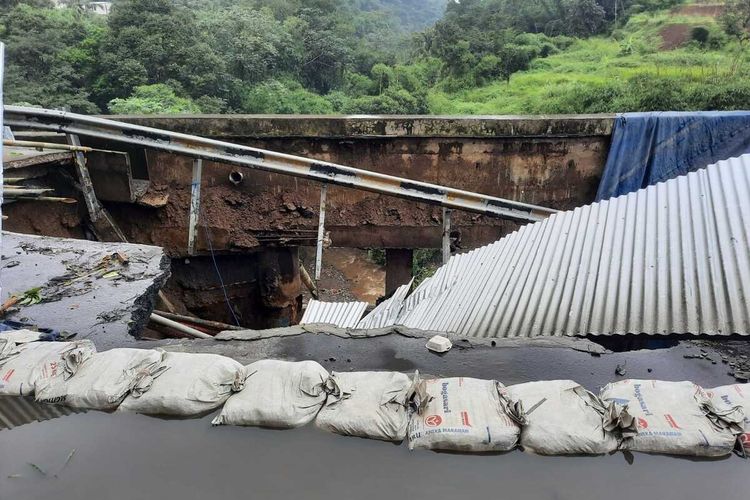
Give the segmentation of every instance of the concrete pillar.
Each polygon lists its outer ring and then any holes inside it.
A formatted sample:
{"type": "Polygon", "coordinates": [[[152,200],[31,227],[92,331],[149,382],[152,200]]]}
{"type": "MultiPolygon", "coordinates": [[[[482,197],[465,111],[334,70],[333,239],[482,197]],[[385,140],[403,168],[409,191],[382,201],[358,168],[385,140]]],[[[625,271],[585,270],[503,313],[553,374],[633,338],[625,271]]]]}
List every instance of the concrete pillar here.
{"type": "Polygon", "coordinates": [[[412,273],[413,249],[400,249],[386,248],[386,285],[385,290],[386,296],[390,296],[399,286],[407,284],[412,277],[412,273]]]}

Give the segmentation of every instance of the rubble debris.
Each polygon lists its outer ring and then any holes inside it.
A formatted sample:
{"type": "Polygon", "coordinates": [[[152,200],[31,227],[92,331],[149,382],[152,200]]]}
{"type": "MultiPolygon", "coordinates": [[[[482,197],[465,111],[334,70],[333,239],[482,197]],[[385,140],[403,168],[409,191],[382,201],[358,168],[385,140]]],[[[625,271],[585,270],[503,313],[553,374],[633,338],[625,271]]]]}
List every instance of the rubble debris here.
{"type": "Polygon", "coordinates": [[[148,321],[156,295],[168,277],[170,262],[160,247],[121,243],[108,243],[3,232],[3,257],[20,263],[9,268],[2,261],[3,301],[7,307],[4,319],[21,320],[39,327],[77,333],[81,337],[94,339],[101,335],[111,336],[124,335],[138,336],[148,321]]]}

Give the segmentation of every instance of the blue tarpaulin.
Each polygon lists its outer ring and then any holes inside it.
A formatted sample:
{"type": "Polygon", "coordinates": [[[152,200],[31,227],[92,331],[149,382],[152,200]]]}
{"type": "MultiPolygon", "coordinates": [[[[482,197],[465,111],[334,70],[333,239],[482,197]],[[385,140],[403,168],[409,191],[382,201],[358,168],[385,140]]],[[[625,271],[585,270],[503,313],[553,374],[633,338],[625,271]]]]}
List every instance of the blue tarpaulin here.
{"type": "Polygon", "coordinates": [[[694,171],[721,160],[750,153],[750,111],[730,112],[656,112],[619,114],[615,120],[610,150],[597,195],[598,201],[628,193],[694,171]]]}

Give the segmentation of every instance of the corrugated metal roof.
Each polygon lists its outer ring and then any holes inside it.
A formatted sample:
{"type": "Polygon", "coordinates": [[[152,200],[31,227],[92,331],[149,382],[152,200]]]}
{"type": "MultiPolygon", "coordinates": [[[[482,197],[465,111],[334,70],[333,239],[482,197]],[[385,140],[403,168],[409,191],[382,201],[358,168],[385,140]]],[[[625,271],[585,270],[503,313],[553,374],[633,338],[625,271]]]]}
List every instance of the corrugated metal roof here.
{"type": "Polygon", "coordinates": [[[750,323],[750,155],[744,155],[630,194],[553,215],[545,221],[525,226],[491,245],[455,257],[407,298],[397,323],[408,327],[482,337],[557,335],[602,335],[635,333],[749,334],[750,323]]]}
{"type": "Polygon", "coordinates": [[[48,420],[72,414],[85,412],[85,410],[74,409],[63,406],[36,403],[32,397],[18,397],[4,396],[0,398],[0,429],[11,429],[29,423],[48,420]]]}
{"type": "Polygon", "coordinates": [[[386,300],[377,305],[374,309],[357,324],[357,329],[369,329],[385,327],[394,324],[402,308],[406,296],[410,291],[413,281],[412,279],[409,283],[401,286],[386,300]]]}
{"type": "Polygon", "coordinates": [[[325,302],[314,300],[310,300],[300,322],[302,324],[324,323],[334,325],[343,328],[351,328],[355,327],[362,317],[368,305],[366,302],[325,302]]]}

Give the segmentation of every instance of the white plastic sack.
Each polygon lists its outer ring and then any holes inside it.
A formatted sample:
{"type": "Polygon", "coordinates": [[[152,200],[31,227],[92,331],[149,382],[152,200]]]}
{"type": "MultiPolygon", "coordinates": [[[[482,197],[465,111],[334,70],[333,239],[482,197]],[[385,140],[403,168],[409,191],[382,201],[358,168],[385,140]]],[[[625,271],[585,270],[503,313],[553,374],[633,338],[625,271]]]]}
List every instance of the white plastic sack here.
{"type": "Polygon", "coordinates": [[[119,348],[95,354],[82,365],[76,374],[67,380],[36,391],[36,400],[40,402],[65,404],[70,407],[103,410],[116,409],[128,393],[133,393],[139,396],[149,390],[155,378],[166,368],[163,363],[164,351],[158,350],[119,348]]]}
{"type": "Polygon", "coordinates": [[[237,425],[279,428],[292,428],[305,425],[313,420],[326,399],[326,384],[329,374],[322,366],[313,361],[292,362],[275,360],[262,360],[244,367],[248,376],[243,390],[229,398],[221,412],[213,421],[213,425],[237,425]]]}
{"type": "Polygon", "coordinates": [[[76,372],[81,364],[96,352],[94,344],[87,340],[79,340],[70,342],[33,342],[14,346],[13,348],[4,350],[4,358],[0,360],[0,395],[26,396],[33,395],[36,390],[41,390],[45,387],[68,379],[76,372]]]}
{"type": "Polygon", "coordinates": [[[730,429],[734,424],[716,414],[708,397],[702,388],[690,382],[670,382],[650,380],[625,380],[606,385],[599,394],[602,400],[628,406],[628,413],[634,418],[637,428],[637,434],[625,436],[621,448],[635,451],[696,456],[722,456],[731,453],[735,440],[736,431],[730,429]]]}
{"type": "Polygon", "coordinates": [[[745,456],[750,456],[750,384],[734,384],[706,390],[707,394],[711,400],[716,411],[721,414],[728,413],[733,414],[739,410],[742,412],[742,431],[738,436],[738,443],[743,451],[745,456]]]}
{"type": "Polygon", "coordinates": [[[17,345],[38,341],[42,337],[42,333],[37,331],[23,329],[21,330],[12,330],[0,332],[0,339],[2,340],[9,341],[17,345]]]}
{"type": "Polygon", "coordinates": [[[406,374],[395,372],[333,372],[328,385],[333,388],[324,406],[318,414],[315,421],[317,427],[339,434],[391,441],[401,441],[405,438],[409,418],[408,401],[415,381],[406,374]]]}
{"type": "Polygon", "coordinates": [[[154,381],[150,389],[143,393],[133,392],[126,397],[117,410],[157,415],[192,416],[210,411],[218,407],[227,400],[231,393],[242,389],[245,378],[245,371],[243,366],[235,360],[220,355],[210,354],[176,353],[168,352],[164,357],[163,363],[166,368],[154,381]]]}
{"type": "Polygon", "coordinates": [[[596,396],[572,380],[554,380],[533,382],[511,386],[506,389],[512,401],[516,401],[525,420],[522,426],[520,442],[525,451],[545,455],[586,454],[604,454],[617,450],[619,442],[619,428],[622,408],[612,403],[606,405],[596,396]]]}
{"type": "Polygon", "coordinates": [[[415,398],[419,407],[418,411],[410,420],[408,431],[409,448],[453,451],[486,452],[508,451],[514,448],[518,442],[520,431],[518,423],[523,417],[514,412],[504,386],[497,381],[468,378],[423,379],[418,385],[415,398]]]}

